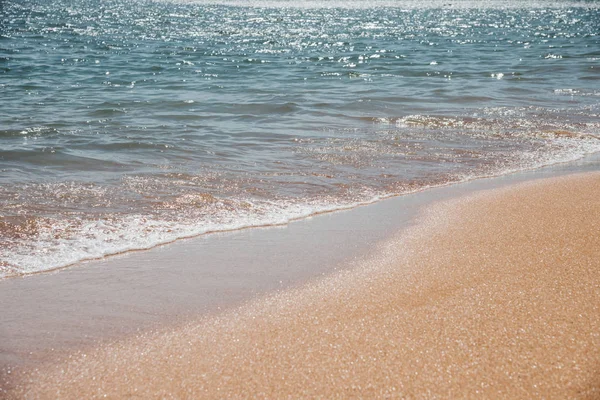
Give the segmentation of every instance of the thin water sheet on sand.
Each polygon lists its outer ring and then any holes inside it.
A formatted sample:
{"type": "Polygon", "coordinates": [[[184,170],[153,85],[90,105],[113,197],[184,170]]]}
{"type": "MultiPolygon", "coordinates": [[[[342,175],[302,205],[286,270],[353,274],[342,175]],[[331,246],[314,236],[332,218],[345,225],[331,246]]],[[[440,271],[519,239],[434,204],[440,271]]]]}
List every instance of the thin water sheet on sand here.
{"type": "Polygon", "coordinates": [[[232,311],[163,333],[142,336],[97,349],[26,375],[11,396],[18,398],[282,398],[290,397],[355,398],[600,398],[600,173],[592,173],[520,184],[439,203],[422,215],[419,225],[392,238],[350,269],[302,287],[270,295],[232,311]]]}

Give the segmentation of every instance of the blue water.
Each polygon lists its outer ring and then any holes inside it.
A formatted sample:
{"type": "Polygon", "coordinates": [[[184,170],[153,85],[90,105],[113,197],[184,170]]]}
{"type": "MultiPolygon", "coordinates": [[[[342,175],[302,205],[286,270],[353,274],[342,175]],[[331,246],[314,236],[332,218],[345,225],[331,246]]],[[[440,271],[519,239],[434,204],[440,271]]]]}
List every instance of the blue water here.
{"type": "Polygon", "coordinates": [[[228,229],[282,223],[323,211],[345,208],[428,187],[573,160],[600,150],[600,12],[597,2],[454,1],[320,2],[313,1],[209,2],[50,0],[21,1],[3,0],[0,5],[0,277],[37,272],[127,250],[146,248],[182,237],[228,229]]]}

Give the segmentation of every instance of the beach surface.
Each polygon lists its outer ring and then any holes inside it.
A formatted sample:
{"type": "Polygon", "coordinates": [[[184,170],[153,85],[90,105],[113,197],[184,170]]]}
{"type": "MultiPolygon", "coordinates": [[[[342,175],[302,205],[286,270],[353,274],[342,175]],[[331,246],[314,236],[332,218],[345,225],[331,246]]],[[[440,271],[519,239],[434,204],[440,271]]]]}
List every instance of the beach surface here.
{"type": "Polygon", "coordinates": [[[20,374],[6,394],[9,398],[315,398],[600,398],[600,173],[595,172],[522,183],[435,203],[419,215],[416,223],[355,260],[351,266],[296,287],[259,297],[242,305],[177,327],[140,335],[78,352],[20,374]]]}

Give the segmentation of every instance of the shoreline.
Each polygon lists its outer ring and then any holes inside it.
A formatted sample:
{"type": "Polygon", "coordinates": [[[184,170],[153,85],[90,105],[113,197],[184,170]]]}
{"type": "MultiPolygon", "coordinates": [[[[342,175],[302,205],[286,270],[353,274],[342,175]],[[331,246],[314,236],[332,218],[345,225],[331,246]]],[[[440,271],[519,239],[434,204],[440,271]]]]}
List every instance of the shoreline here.
{"type": "MultiPolygon", "coordinates": [[[[77,267],[88,263],[109,262],[113,259],[141,252],[152,251],[159,248],[176,244],[183,241],[194,240],[221,235],[234,234],[248,230],[255,230],[284,227],[294,223],[308,220],[324,215],[350,211],[358,208],[372,206],[378,203],[430,191],[439,191],[448,188],[476,185],[480,182],[491,181],[500,181],[520,176],[541,176],[546,171],[554,171],[554,173],[563,174],[574,166],[580,166],[589,163],[600,163],[600,152],[592,152],[575,159],[566,161],[559,161],[535,167],[501,173],[497,175],[483,175],[466,178],[416,189],[402,193],[390,194],[364,201],[336,208],[319,210],[302,216],[292,217],[284,222],[269,223],[254,225],[242,225],[238,227],[218,230],[210,230],[200,233],[182,236],[153,244],[147,247],[133,248],[106,254],[96,257],[83,258],[70,263],[32,272],[17,273],[1,276],[0,282],[10,279],[15,279],[47,274],[51,274],[77,267]]],[[[516,178],[517,182],[523,178],[516,178]]],[[[476,188],[470,190],[481,190],[476,188]]]]}
{"type": "Polygon", "coordinates": [[[363,397],[502,397],[593,398],[600,393],[598,374],[600,370],[600,263],[600,211],[600,172],[523,183],[436,203],[417,219],[419,223],[381,244],[354,266],[310,284],[267,296],[213,318],[155,334],[145,335],[104,346],[34,372],[23,391],[8,394],[15,398],[27,397],[48,398],[59,392],[62,398],[128,397],[255,397],[278,398],[288,396],[363,397]]]}
{"type": "MultiPolygon", "coordinates": [[[[141,327],[143,331],[157,327],[159,331],[171,325],[177,320],[177,323],[190,319],[190,316],[198,317],[203,315],[208,318],[214,317],[218,319],[219,315],[223,315],[222,310],[236,310],[239,305],[247,303],[249,300],[266,295],[269,297],[269,293],[283,293],[292,292],[296,290],[302,290],[304,284],[316,280],[320,280],[319,276],[326,275],[325,280],[331,279],[331,274],[335,275],[344,274],[354,269],[348,267],[349,264],[355,264],[357,259],[363,259],[365,254],[373,254],[370,250],[374,243],[388,240],[390,236],[399,229],[399,225],[403,225],[405,228],[413,223],[414,216],[423,205],[424,201],[423,196],[429,197],[428,202],[438,202],[442,200],[459,196],[465,192],[464,188],[453,188],[452,190],[444,189],[437,190],[437,194],[433,193],[420,194],[414,196],[410,195],[402,200],[410,200],[410,196],[418,198],[411,200],[414,202],[412,210],[402,210],[406,212],[395,221],[384,221],[386,218],[381,208],[384,206],[393,208],[397,207],[398,203],[394,198],[385,205],[386,201],[379,203],[380,207],[376,207],[376,205],[365,207],[364,210],[369,209],[368,212],[358,218],[358,221],[362,220],[363,222],[377,214],[384,220],[375,221],[373,225],[363,228],[359,233],[365,237],[364,246],[354,249],[349,256],[340,256],[340,247],[344,244],[340,242],[333,243],[338,245],[331,250],[329,256],[322,253],[317,254],[317,259],[330,259],[326,267],[322,265],[317,267],[313,265],[311,271],[304,271],[302,268],[311,267],[311,263],[306,264],[291,273],[287,271],[281,276],[286,278],[285,283],[281,282],[270,282],[265,285],[265,282],[255,282],[256,286],[249,289],[239,286],[220,287],[221,294],[229,292],[230,298],[223,301],[223,298],[219,298],[218,301],[212,303],[205,298],[200,301],[206,303],[199,308],[197,303],[187,312],[183,312],[179,304],[172,307],[166,307],[160,302],[166,298],[161,299],[155,304],[150,304],[150,314],[154,313],[153,317],[152,315],[140,318],[139,314],[148,314],[148,307],[145,309],[136,309],[139,305],[132,306],[126,303],[132,299],[122,298],[121,310],[117,310],[118,316],[114,321],[104,321],[117,326],[119,319],[128,321],[131,325],[128,330],[115,332],[110,330],[115,328],[110,328],[99,335],[102,338],[110,340],[121,338],[121,337],[135,335],[136,330],[141,327]],[[123,308],[129,308],[129,312],[124,312],[123,308]],[[374,235],[372,230],[380,230],[374,235]],[[173,319],[173,315],[182,317],[173,319]],[[285,291],[276,292],[283,288],[285,291]],[[335,272],[339,268],[341,272],[335,272]],[[386,227],[385,222],[387,222],[387,229],[386,227]],[[231,293],[232,291],[237,293],[231,293]]],[[[305,229],[302,234],[305,238],[300,247],[307,245],[306,239],[307,235],[311,235],[315,225],[320,223],[323,230],[322,234],[329,238],[333,235],[340,236],[344,236],[343,229],[350,231],[356,227],[357,219],[349,218],[350,214],[354,215],[359,214],[356,209],[348,212],[344,216],[344,212],[321,216],[312,221],[300,222],[294,223],[300,225],[310,225],[301,229],[305,229]],[[341,229],[334,222],[333,226],[327,226],[333,224],[330,219],[335,216],[338,222],[345,219],[347,226],[341,229]]],[[[267,242],[276,236],[280,236],[283,231],[290,230],[286,227],[282,228],[269,228],[262,230],[256,230],[256,232],[248,232],[240,234],[224,235],[229,237],[220,237],[221,241],[225,240],[231,242],[232,239],[242,241],[246,249],[250,248],[263,241],[267,242]],[[250,240],[245,236],[254,236],[250,240]],[[272,236],[269,239],[269,232],[272,236]]],[[[169,253],[172,257],[173,251],[180,252],[185,246],[180,246],[166,247],[162,250],[157,250],[150,258],[139,255],[121,257],[119,259],[123,265],[131,267],[132,259],[138,258],[137,269],[144,262],[157,263],[156,253],[169,253]]],[[[56,346],[56,352],[47,352],[43,359],[48,360],[55,358],[55,354],[64,354],[69,353],[78,348],[86,348],[82,344],[81,338],[71,337],[66,339],[71,339],[73,343],[62,343],[63,346],[56,346]]],[[[116,270],[106,271],[107,266],[119,264],[111,261],[97,264],[105,264],[101,267],[97,268],[98,277],[102,278],[102,273],[106,277],[112,275],[114,279],[119,279],[119,276],[114,276],[120,271],[116,270]]],[[[87,311],[90,318],[90,310],[103,312],[106,319],[106,312],[111,310],[111,305],[106,303],[105,299],[96,299],[99,303],[87,311]]],[[[76,281],[91,276],[87,272],[87,268],[93,265],[90,264],[73,270],[86,271],[83,275],[77,277],[76,281]]],[[[187,249],[188,253],[198,251],[197,243],[202,240],[194,239],[186,243],[190,246],[192,242],[197,242],[187,249]]],[[[263,279],[266,276],[272,278],[273,269],[269,271],[263,271],[262,278],[257,276],[257,280],[263,279]]],[[[112,295],[118,294],[118,288],[111,288],[110,285],[104,288],[112,295]]],[[[255,273],[259,268],[264,268],[264,260],[262,260],[263,265],[256,264],[250,270],[255,273]]],[[[83,344],[88,346],[97,344],[98,338],[94,338],[83,344]]],[[[58,277],[71,271],[62,271],[61,273],[48,275],[48,277],[58,277]]],[[[135,273],[136,268],[129,268],[130,275],[135,273]]],[[[6,344],[3,350],[4,356],[4,361],[6,361],[6,344]]],[[[33,363],[38,362],[42,359],[33,357],[33,363]]],[[[501,185],[496,178],[492,185],[501,185]]],[[[254,251],[261,253],[264,249],[255,248],[254,251]]],[[[299,259],[293,259],[290,263],[298,263],[299,259]]],[[[160,273],[164,276],[166,272],[164,267],[160,273]]],[[[157,279],[159,275],[152,275],[151,279],[157,279]]],[[[64,332],[58,332],[54,335],[64,335],[64,332]]],[[[479,186],[477,184],[465,185],[466,186],[479,186]]],[[[218,249],[222,252],[227,246],[218,249]]],[[[45,282],[51,285],[57,282],[45,282]]],[[[218,297],[217,293],[213,293],[213,297],[218,297]]],[[[473,194],[471,191],[471,196],[477,196],[477,193],[473,194]]],[[[70,275],[81,275],[72,272],[70,275]]],[[[505,182],[504,184],[510,184],[512,182],[505,182]]],[[[509,177],[506,181],[512,181],[509,177]]],[[[289,241],[289,237],[283,239],[289,241]]],[[[248,279],[248,275],[242,277],[248,279]]],[[[51,279],[45,279],[45,281],[51,281],[51,279]]],[[[129,270],[125,268],[122,272],[129,270]]],[[[524,176],[524,180],[529,179],[524,176]]],[[[284,257],[278,260],[284,260],[284,257]]],[[[274,295],[276,298],[279,294],[274,295]]],[[[485,186],[485,182],[481,182],[485,186]]],[[[30,278],[26,278],[23,282],[30,278]]],[[[436,193],[436,190],[431,191],[436,193]]],[[[240,269],[235,272],[240,272],[240,269]]],[[[274,246],[267,246],[267,248],[274,246]]],[[[228,271],[231,273],[235,271],[228,271]]],[[[248,307],[246,305],[241,307],[248,307]]]]}

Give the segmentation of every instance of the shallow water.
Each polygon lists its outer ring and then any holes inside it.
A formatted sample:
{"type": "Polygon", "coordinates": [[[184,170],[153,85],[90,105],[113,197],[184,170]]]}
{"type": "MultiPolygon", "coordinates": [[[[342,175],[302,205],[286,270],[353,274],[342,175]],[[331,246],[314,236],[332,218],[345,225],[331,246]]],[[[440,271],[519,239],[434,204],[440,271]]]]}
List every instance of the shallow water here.
{"type": "Polygon", "coordinates": [[[396,7],[394,2],[333,2],[324,7],[317,2],[175,2],[62,0],[8,1],[0,3],[0,277],[38,272],[113,253],[150,247],[185,236],[244,227],[282,223],[324,211],[345,208],[385,197],[477,177],[502,174],[575,159],[600,150],[600,10],[595,2],[408,2],[396,7]]]}

